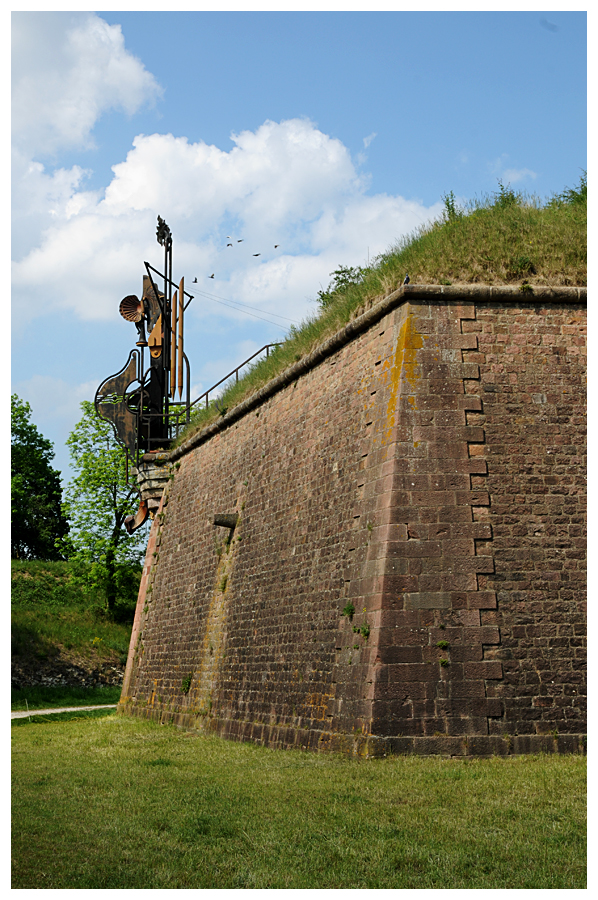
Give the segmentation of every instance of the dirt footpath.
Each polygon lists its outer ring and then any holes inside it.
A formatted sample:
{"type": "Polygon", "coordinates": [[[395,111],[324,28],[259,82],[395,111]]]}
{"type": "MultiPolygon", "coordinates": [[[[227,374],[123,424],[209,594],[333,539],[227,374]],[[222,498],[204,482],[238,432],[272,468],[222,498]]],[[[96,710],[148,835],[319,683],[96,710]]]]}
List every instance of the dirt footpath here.
{"type": "Polygon", "coordinates": [[[11,711],[11,719],[20,718],[26,718],[30,716],[37,716],[69,712],[90,711],[98,709],[103,709],[116,708],[117,704],[107,704],[103,705],[99,705],[74,707],[45,709],[32,709],[28,711],[11,711]]]}

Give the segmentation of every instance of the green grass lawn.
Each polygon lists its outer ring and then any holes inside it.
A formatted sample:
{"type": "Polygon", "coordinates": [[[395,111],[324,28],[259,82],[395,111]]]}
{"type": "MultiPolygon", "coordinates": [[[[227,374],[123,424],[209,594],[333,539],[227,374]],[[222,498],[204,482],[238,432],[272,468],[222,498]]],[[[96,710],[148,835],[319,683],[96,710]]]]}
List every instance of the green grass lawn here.
{"type": "Polygon", "coordinates": [[[295,751],[280,751],[182,732],[169,726],[111,715],[13,726],[13,889],[176,889],[180,888],[329,889],[348,888],[581,889],[585,887],[585,757],[532,756],[478,760],[400,757],[377,760],[360,760],[295,751]]]}
{"type": "Polygon", "coordinates": [[[11,688],[11,711],[18,711],[107,704],[117,703],[120,698],[121,690],[121,685],[98,685],[90,687],[82,687],[67,685],[48,686],[42,685],[36,685],[20,689],[11,688]]]}
{"type": "Polygon", "coordinates": [[[123,665],[126,663],[131,630],[131,625],[112,622],[98,617],[93,610],[75,606],[38,606],[32,608],[13,606],[11,613],[11,633],[12,653],[18,656],[29,654],[41,660],[51,659],[59,653],[60,649],[71,650],[84,658],[109,661],[113,659],[123,665]]]}
{"type": "MultiPolygon", "coordinates": [[[[11,565],[11,643],[12,661],[16,668],[24,667],[26,672],[38,676],[47,665],[54,675],[59,672],[67,673],[71,665],[88,672],[107,666],[123,669],[127,659],[135,601],[136,584],[139,572],[133,571],[131,596],[122,598],[115,621],[107,612],[105,598],[100,590],[86,592],[82,572],[65,561],[13,561],[11,565]]],[[[99,685],[86,687],[66,684],[43,685],[37,684],[11,690],[11,709],[18,710],[110,703],[116,703],[120,696],[120,685],[99,685]]],[[[27,677],[19,676],[19,683],[27,685],[27,677]]]]}

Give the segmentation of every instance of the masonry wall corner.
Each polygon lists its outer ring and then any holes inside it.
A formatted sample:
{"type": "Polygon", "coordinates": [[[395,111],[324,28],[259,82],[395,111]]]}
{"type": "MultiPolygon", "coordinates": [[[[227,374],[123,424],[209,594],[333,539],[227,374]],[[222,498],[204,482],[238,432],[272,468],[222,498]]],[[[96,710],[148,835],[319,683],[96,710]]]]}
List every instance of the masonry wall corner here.
{"type": "Polygon", "coordinates": [[[584,585],[585,461],[585,291],[537,289],[533,297],[508,289],[408,286],[378,304],[312,354],[168,458],[181,464],[166,488],[150,536],[120,710],[240,739],[373,755],[394,752],[478,754],[581,749],[584,741],[585,603],[584,585]],[[214,515],[237,515],[235,529],[214,526],[214,515]]]}

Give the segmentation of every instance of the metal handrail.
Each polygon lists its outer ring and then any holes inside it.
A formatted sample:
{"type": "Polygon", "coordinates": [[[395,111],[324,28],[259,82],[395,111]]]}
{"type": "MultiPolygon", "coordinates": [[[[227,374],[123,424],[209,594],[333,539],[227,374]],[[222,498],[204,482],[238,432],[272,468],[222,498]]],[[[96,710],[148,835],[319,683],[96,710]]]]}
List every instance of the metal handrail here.
{"type": "MultiPolygon", "coordinates": [[[[180,430],[190,422],[190,410],[203,399],[207,409],[209,405],[209,394],[234,375],[238,384],[239,378],[239,371],[245,366],[265,351],[268,358],[271,349],[280,345],[284,342],[276,342],[265,345],[220,380],[201,395],[192,403],[188,401],[190,380],[189,363],[185,353],[183,354],[187,367],[187,401],[169,400],[168,414],[138,410],[145,423],[151,420],[167,420],[168,435],[167,442],[177,437],[180,430]]],[[[145,438],[147,446],[145,453],[152,450],[152,445],[156,444],[160,447],[164,445],[164,437],[145,438]]]]}
{"type": "Polygon", "coordinates": [[[242,368],[258,356],[265,350],[267,358],[269,357],[270,348],[279,346],[284,342],[274,342],[263,346],[263,347],[221,379],[216,384],[211,387],[190,404],[190,409],[205,398],[205,407],[207,410],[209,403],[209,394],[234,375],[236,376],[236,383],[238,383],[239,377],[239,370],[242,368]]]}

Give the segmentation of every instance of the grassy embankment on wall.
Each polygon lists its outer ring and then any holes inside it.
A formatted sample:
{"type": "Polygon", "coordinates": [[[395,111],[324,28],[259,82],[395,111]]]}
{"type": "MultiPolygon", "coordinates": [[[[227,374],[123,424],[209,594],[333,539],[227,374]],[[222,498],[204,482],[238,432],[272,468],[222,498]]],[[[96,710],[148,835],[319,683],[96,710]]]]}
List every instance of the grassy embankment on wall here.
{"type": "MultiPolygon", "coordinates": [[[[371,305],[399,288],[408,273],[412,284],[458,285],[463,284],[581,286],[587,285],[587,180],[584,172],[579,185],[545,201],[516,192],[501,185],[496,195],[472,201],[464,210],[457,207],[452,193],[444,197],[445,209],[441,220],[422,226],[364,269],[342,269],[327,291],[319,291],[317,313],[303,322],[299,328],[292,327],[286,340],[267,357],[249,367],[237,384],[232,382],[220,399],[220,408],[231,409],[274,377],[307,354],[371,305]]],[[[190,425],[178,436],[178,445],[222,415],[213,404],[196,412],[190,425]]]]}
{"type": "MultiPolygon", "coordinates": [[[[116,621],[107,614],[106,601],[100,589],[90,585],[89,574],[66,562],[20,561],[11,562],[11,653],[14,664],[35,677],[37,671],[65,672],[74,665],[80,672],[92,672],[106,666],[123,667],[126,661],[135,601],[135,583],[129,586],[127,595],[121,598],[116,621]]],[[[120,694],[120,685],[83,686],[39,684],[12,690],[12,709],[31,709],[56,706],[116,702],[120,694]]],[[[132,573],[132,582],[138,583],[138,573],[132,573]]]]}
{"type": "Polygon", "coordinates": [[[426,889],[581,889],[585,887],[585,757],[551,755],[480,759],[396,757],[375,761],[295,751],[280,751],[205,735],[191,735],[157,723],[110,714],[102,718],[13,725],[13,889],[156,889],[205,888],[228,889],[426,889]]]}

